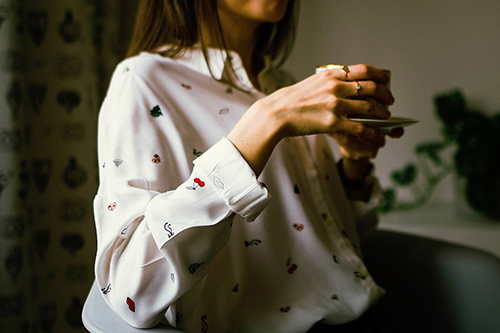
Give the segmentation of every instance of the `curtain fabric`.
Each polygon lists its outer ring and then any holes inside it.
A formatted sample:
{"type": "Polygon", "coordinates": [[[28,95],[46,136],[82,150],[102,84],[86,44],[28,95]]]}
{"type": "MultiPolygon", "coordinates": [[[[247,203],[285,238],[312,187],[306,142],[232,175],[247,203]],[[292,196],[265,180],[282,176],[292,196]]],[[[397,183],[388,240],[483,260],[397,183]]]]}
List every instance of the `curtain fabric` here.
{"type": "Polygon", "coordinates": [[[86,332],[81,323],[81,309],[94,278],[93,264],[96,247],[92,202],[98,183],[96,151],[96,129],[97,115],[110,74],[122,54],[119,42],[119,0],[52,0],[48,1],[0,0],[0,328],[0,332],[86,332]]]}

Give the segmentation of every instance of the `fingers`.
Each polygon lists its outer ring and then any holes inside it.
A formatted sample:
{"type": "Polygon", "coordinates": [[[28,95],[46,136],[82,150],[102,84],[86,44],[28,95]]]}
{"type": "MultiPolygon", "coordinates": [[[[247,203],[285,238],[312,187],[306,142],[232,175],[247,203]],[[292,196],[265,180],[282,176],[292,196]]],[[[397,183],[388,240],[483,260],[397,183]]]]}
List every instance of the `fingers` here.
{"type": "Polygon", "coordinates": [[[404,134],[404,129],[400,127],[392,129],[392,131],[388,134],[387,135],[392,138],[401,138],[404,134]]]}
{"type": "Polygon", "coordinates": [[[342,116],[347,118],[352,117],[360,118],[361,117],[366,118],[387,119],[391,117],[391,112],[385,108],[374,104],[367,101],[359,100],[343,99],[339,99],[336,103],[338,110],[336,111],[337,115],[342,116]]]}
{"type": "MultiPolygon", "coordinates": [[[[323,71],[318,74],[319,81],[318,85],[326,89],[337,97],[343,98],[370,97],[378,101],[384,105],[390,105],[394,104],[395,100],[387,84],[384,71],[367,65],[365,70],[361,69],[366,65],[356,65],[352,68],[358,69],[356,72],[348,71],[349,79],[351,79],[351,72],[356,79],[349,81],[345,81],[345,72],[338,68],[323,71]],[[382,80],[382,82],[377,82],[377,80],[382,80]]],[[[338,65],[330,65],[334,66],[338,65]]]]}
{"type": "Polygon", "coordinates": [[[336,133],[332,135],[332,136],[339,145],[343,156],[354,160],[358,160],[364,158],[368,158],[372,159],[376,157],[380,148],[385,146],[385,137],[383,136],[374,140],[367,140],[345,133],[336,133]]]}
{"type": "Polygon", "coordinates": [[[363,64],[354,65],[348,66],[349,71],[348,72],[348,77],[350,81],[358,80],[371,80],[380,84],[386,85],[390,82],[390,78],[389,74],[387,70],[382,69],[368,65],[363,64]]]}
{"type": "Polygon", "coordinates": [[[376,99],[385,105],[393,105],[395,101],[391,91],[384,85],[377,83],[374,81],[355,81],[353,82],[345,82],[349,85],[349,89],[351,93],[350,97],[372,97],[376,99]]]}

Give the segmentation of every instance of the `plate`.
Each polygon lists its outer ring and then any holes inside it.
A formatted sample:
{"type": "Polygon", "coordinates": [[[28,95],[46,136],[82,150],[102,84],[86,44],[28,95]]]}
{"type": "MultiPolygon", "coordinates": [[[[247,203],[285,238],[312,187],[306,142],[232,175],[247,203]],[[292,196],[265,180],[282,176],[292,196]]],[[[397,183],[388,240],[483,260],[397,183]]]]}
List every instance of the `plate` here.
{"type": "Polygon", "coordinates": [[[353,118],[348,118],[353,121],[362,123],[369,127],[380,129],[383,133],[389,133],[393,128],[402,127],[406,127],[417,123],[420,121],[415,119],[402,117],[392,117],[386,120],[375,119],[353,118]]]}

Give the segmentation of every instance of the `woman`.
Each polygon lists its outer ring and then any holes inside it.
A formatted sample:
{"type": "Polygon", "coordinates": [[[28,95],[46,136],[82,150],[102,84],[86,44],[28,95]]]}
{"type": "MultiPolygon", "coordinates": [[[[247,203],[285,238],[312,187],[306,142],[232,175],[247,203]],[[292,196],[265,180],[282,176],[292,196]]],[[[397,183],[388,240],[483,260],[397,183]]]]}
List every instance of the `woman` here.
{"type": "MultiPolygon", "coordinates": [[[[391,115],[385,108],[350,98],[356,95],[373,97],[388,106],[395,101],[386,86],[389,79],[383,70],[363,65],[343,67],[322,72],[291,86],[290,76],[274,68],[273,61],[285,60],[291,45],[298,1],[288,0],[145,0],[141,2],[129,57],[117,66],[100,113],[99,135],[100,187],[94,202],[98,243],[96,277],[104,298],[113,310],[134,327],[151,327],[163,319],[185,331],[242,332],[305,332],[319,320],[329,324],[341,324],[357,319],[384,291],[373,282],[360,257],[356,224],[373,224],[379,191],[372,176],[370,160],[384,144],[384,134],[347,119],[352,113],[385,119],[391,115]],[[336,166],[328,136],[334,137],[344,158],[336,166]]],[[[402,136],[401,129],[391,135],[402,136]]]]}

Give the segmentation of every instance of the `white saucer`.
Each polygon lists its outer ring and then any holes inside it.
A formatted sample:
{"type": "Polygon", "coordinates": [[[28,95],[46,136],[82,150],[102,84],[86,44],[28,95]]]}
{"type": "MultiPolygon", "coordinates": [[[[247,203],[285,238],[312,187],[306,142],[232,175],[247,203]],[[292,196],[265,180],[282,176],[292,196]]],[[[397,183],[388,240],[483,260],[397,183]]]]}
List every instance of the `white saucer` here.
{"type": "Polygon", "coordinates": [[[414,119],[410,118],[400,117],[392,117],[386,120],[374,119],[353,118],[349,118],[349,120],[362,123],[366,126],[379,129],[385,133],[390,133],[393,128],[410,126],[419,122],[419,120],[414,119]]]}

